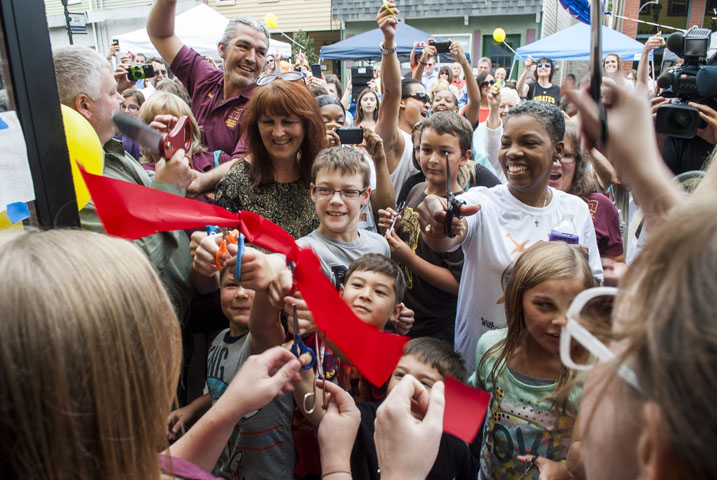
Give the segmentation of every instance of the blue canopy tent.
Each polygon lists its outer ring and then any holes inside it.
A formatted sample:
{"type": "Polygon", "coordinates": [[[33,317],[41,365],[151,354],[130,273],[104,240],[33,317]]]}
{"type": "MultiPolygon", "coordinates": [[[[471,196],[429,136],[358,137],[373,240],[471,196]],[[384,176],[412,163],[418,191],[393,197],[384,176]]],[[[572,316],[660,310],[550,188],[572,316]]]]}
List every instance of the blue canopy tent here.
{"type": "MultiPolygon", "coordinates": [[[[583,23],[578,23],[570,27],[547,37],[517,49],[519,55],[526,58],[530,56],[536,59],[540,57],[547,57],[553,60],[563,60],[586,61],[590,59],[591,26],[583,23]]],[[[603,56],[613,53],[619,55],[622,60],[627,61],[638,59],[645,45],[615,30],[602,26],[602,48],[603,56]]]]}
{"type": "MultiPolygon", "coordinates": [[[[381,55],[379,49],[379,45],[383,40],[383,35],[380,29],[376,29],[356,35],[332,45],[322,47],[320,53],[321,60],[349,60],[372,59],[380,59],[381,55]]],[[[397,52],[398,55],[407,57],[410,53],[413,47],[414,42],[425,42],[431,35],[416,28],[410,26],[400,21],[397,26],[396,38],[397,52]]]]}

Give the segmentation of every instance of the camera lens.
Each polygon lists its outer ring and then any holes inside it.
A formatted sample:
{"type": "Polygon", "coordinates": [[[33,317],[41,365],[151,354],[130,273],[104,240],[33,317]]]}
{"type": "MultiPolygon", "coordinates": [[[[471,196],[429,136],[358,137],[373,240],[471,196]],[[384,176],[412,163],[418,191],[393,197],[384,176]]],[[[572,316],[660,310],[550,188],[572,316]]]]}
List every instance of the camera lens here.
{"type": "Polygon", "coordinates": [[[673,110],[667,119],[667,123],[671,128],[679,131],[684,130],[689,128],[693,121],[691,113],[687,111],[681,110],[673,110]]]}

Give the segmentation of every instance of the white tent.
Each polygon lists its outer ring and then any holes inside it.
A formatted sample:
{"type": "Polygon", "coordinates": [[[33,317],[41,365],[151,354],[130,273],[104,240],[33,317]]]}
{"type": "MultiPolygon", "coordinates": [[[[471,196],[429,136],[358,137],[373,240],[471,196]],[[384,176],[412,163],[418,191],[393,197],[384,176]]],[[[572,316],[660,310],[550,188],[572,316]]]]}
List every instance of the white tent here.
{"type": "MultiPolygon", "coordinates": [[[[201,54],[210,56],[215,59],[219,59],[217,46],[229,20],[221,14],[203,3],[175,17],[175,32],[183,43],[193,48],[201,54]]],[[[152,44],[145,28],[115,36],[119,41],[123,51],[129,51],[133,53],[143,53],[150,56],[158,56],[158,53],[152,44]]],[[[291,44],[270,39],[270,53],[279,52],[283,58],[291,57],[291,44]]]]}

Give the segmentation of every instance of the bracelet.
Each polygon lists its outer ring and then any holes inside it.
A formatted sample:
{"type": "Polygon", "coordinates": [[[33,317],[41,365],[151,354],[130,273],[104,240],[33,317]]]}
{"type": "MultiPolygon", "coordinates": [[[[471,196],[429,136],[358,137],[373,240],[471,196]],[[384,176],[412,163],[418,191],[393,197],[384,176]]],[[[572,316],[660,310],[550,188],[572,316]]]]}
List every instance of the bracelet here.
{"type": "Polygon", "coordinates": [[[351,475],[351,472],[349,471],[344,471],[336,470],[338,471],[333,471],[326,473],[322,474],[321,478],[323,479],[324,478],[330,475],[341,473],[351,475]]]}

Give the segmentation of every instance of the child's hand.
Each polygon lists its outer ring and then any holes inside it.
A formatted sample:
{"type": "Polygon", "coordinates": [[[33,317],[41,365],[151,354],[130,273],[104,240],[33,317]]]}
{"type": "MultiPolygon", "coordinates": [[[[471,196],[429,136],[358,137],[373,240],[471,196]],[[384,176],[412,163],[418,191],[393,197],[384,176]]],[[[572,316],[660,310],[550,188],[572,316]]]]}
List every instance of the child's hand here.
{"type": "Polygon", "coordinates": [[[443,382],[436,382],[429,393],[425,387],[408,373],[394,388],[378,409],[376,416],[374,439],[382,476],[389,478],[425,478],[434,464],[439,448],[442,432],[445,403],[443,382]],[[416,420],[411,411],[426,412],[422,419],[416,420]]]}
{"type": "Polygon", "coordinates": [[[167,436],[169,441],[174,441],[185,431],[185,425],[193,419],[188,414],[187,408],[185,407],[170,412],[167,418],[167,436]]]}
{"type": "Polygon", "coordinates": [[[398,216],[394,229],[398,228],[402,219],[402,216],[392,208],[385,209],[378,209],[379,219],[379,228],[386,232],[389,229],[394,218],[398,216]]]}
{"type": "MultiPolygon", "coordinates": [[[[534,464],[540,473],[539,474],[539,480],[561,480],[570,478],[567,467],[563,462],[556,462],[541,456],[535,456],[534,464]]],[[[519,461],[528,463],[533,461],[533,455],[518,455],[517,458],[519,461]]]]}
{"type": "Polygon", "coordinates": [[[317,331],[312,312],[309,308],[298,291],[292,296],[288,296],[284,297],[284,311],[288,320],[288,326],[289,332],[293,335],[295,334],[293,326],[293,311],[292,306],[296,304],[297,315],[300,335],[304,336],[317,331]]]}
{"type": "Polygon", "coordinates": [[[415,312],[411,309],[407,308],[402,302],[401,305],[401,311],[398,318],[393,322],[396,332],[400,335],[406,335],[410,330],[415,322],[415,312]]]}
{"type": "Polygon", "coordinates": [[[385,160],[385,154],[382,137],[369,128],[363,127],[364,142],[366,151],[370,157],[379,162],[385,160]]]}
{"type": "Polygon", "coordinates": [[[397,235],[395,228],[394,229],[386,232],[385,237],[389,245],[391,252],[391,258],[400,263],[405,264],[407,263],[407,258],[414,253],[412,249],[397,235]]]}
{"type": "MultiPolygon", "coordinates": [[[[216,256],[223,238],[222,234],[213,234],[205,237],[196,249],[192,265],[192,269],[203,275],[210,277],[219,270],[216,265],[216,256]]],[[[228,242],[227,248],[229,253],[221,258],[225,267],[235,266],[235,257],[237,250],[237,246],[228,242]]]]}
{"type": "Polygon", "coordinates": [[[251,247],[246,247],[241,259],[241,283],[244,288],[249,288],[258,291],[263,291],[269,288],[270,284],[274,281],[277,275],[268,260],[267,255],[251,247]]]}
{"type": "MultiPolygon", "coordinates": [[[[326,382],[326,388],[329,399],[328,408],[319,425],[317,436],[321,455],[322,472],[350,471],[350,458],[352,449],[361,420],[361,416],[351,396],[339,386],[331,382],[326,382]]],[[[323,387],[320,380],[318,386],[323,387]]],[[[316,408],[321,408],[318,404],[316,408]]]]}
{"type": "Polygon", "coordinates": [[[287,269],[284,270],[279,272],[272,282],[270,284],[268,289],[269,293],[269,301],[272,307],[278,310],[284,310],[284,298],[290,293],[293,283],[293,277],[291,271],[287,269]]]}

